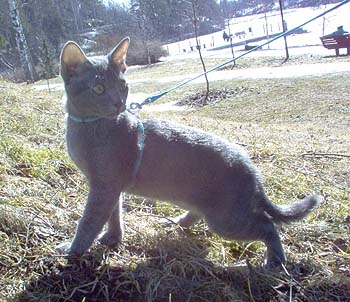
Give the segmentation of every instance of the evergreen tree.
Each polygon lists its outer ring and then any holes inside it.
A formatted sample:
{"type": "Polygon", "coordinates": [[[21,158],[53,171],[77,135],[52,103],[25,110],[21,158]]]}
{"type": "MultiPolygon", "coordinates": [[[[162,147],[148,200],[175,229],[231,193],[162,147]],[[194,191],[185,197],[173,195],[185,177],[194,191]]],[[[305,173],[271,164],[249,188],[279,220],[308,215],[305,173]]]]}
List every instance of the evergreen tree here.
{"type": "MultiPolygon", "coordinates": [[[[24,66],[29,78],[30,70],[35,73],[32,62],[38,64],[41,59],[41,50],[44,40],[53,56],[57,59],[63,43],[68,40],[74,40],[81,44],[86,38],[96,40],[92,34],[86,34],[92,32],[106,40],[111,39],[111,43],[116,43],[115,37],[131,36],[133,44],[137,45],[138,50],[133,53],[133,60],[139,63],[144,61],[144,57],[149,57],[146,61],[153,62],[161,55],[160,44],[171,41],[175,41],[196,36],[191,15],[191,0],[130,0],[130,6],[121,6],[110,0],[108,6],[105,0],[0,0],[0,33],[1,61],[7,64],[0,64],[0,71],[7,69],[7,66],[24,66]],[[10,5],[15,8],[10,10],[10,5]]],[[[216,0],[199,0],[196,9],[196,28],[198,36],[222,29],[226,25],[223,20],[248,13],[263,12],[277,7],[277,0],[254,0],[250,1],[238,0],[225,0],[219,5],[216,0]],[[227,15],[224,15],[219,11],[225,1],[227,15]]],[[[339,0],[289,0],[284,2],[285,8],[307,6],[333,3],[339,0]]],[[[130,53],[134,52],[130,46],[130,53]]]]}
{"type": "Polygon", "coordinates": [[[40,76],[43,78],[47,80],[48,89],[50,92],[50,86],[49,79],[50,79],[56,76],[55,65],[55,58],[54,60],[55,55],[54,53],[49,47],[45,39],[43,42],[40,53],[40,62],[41,72],[40,76]]]}

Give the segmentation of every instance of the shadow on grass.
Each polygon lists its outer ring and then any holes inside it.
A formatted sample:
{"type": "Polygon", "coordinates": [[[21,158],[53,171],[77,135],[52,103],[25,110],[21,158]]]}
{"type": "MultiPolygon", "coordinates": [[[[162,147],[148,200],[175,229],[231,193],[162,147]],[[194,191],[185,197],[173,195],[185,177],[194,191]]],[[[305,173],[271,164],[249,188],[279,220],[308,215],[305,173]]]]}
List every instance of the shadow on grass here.
{"type": "MultiPolygon", "coordinates": [[[[215,265],[210,261],[206,259],[208,255],[208,249],[203,242],[200,242],[192,236],[183,232],[176,238],[170,238],[164,235],[157,237],[154,243],[142,251],[136,246],[120,247],[127,249],[126,253],[132,254],[136,257],[127,257],[129,260],[135,258],[135,262],[126,263],[118,262],[118,254],[113,251],[106,251],[103,247],[99,246],[86,255],[78,259],[67,260],[47,258],[46,263],[41,263],[41,271],[38,278],[34,278],[26,285],[26,289],[15,296],[12,301],[24,302],[37,301],[154,301],[242,301],[248,300],[249,292],[247,286],[247,270],[241,268],[229,269],[215,265]],[[144,257],[140,257],[142,253],[144,257]]],[[[40,271],[39,267],[33,269],[40,271]]],[[[123,251],[119,256],[122,257],[123,251]]]]}
{"type": "MultiPolygon", "coordinates": [[[[201,301],[219,302],[226,301],[290,301],[290,297],[294,301],[333,301],[333,297],[337,297],[342,301],[350,301],[347,293],[350,287],[322,277],[319,273],[323,270],[310,263],[288,264],[288,269],[294,279],[283,273],[270,273],[258,267],[254,267],[247,262],[247,266],[239,267],[225,267],[221,265],[216,265],[207,259],[208,249],[204,242],[198,242],[193,236],[183,233],[175,239],[165,236],[157,237],[156,242],[142,251],[137,246],[121,247],[128,249],[119,254],[113,251],[107,251],[100,246],[96,248],[90,253],[78,259],[59,262],[53,259],[47,258],[47,263],[42,263],[37,267],[39,278],[34,278],[26,285],[26,289],[15,296],[11,301],[21,302],[42,301],[77,301],[81,302],[114,301],[122,302],[127,301],[166,301],[170,302],[201,301]],[[123,257],[124,252],[135,255],[136,262],[118,262],[118,256],[123,257]]],[[[128,257],[129,261],[134,257],[128,257]]]]}

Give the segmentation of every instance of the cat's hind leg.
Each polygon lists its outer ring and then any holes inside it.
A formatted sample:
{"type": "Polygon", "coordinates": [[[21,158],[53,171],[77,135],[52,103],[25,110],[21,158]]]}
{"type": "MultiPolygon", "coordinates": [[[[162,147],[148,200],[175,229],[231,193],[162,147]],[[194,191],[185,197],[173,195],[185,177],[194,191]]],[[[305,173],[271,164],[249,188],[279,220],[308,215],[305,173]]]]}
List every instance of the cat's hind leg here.
{"type": "Polygon", "coordinates": [[[264,262],[264,266],[269,269],[277,268],[281,266],[281,264],[285,265],[286,259],[283,247],[279,236],[275,227],[272,221],[270,225],[265,225],[265,230],[261,239],[260,240],[264,242],[267,248],[266,250],[264,262]]]}
{"type": "Polygon", "coordinates": [[[236,211],[236,216],[234,213],[230,218],[226,215],[220,215],[216,217],[216,215],[207,215],[206,220],[211,229],[218,234],[226,238],[241,241],[254,241],[256,240],[264,242],[267,248],[265,255],[264,265],[268,268],[278,267],[285,263],[286,259],[282,244],[274,223],[270,221],[270,219],[262,214],[247,213],[243,214],[236,211]]]}

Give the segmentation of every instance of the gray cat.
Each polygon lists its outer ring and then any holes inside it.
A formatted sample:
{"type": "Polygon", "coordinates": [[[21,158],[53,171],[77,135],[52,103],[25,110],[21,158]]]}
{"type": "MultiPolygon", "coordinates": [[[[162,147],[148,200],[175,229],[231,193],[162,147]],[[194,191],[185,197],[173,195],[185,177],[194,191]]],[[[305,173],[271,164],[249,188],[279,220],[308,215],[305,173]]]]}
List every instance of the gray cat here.
{"type": "Polygon", "coordinates": [[[142,120],[125,110],[128,88],[124,75],[126,70],[125,59],[130,39],[125,37],[107,56],[87,57],[78,45],[69,41],[64,47],[61,54],[61,73],[66,89],[67,131],[66,137],[69,155],[86,177],[90,188],[86,206],[72,242],[59,245],[58,250],[69,255],[81,255],[89,248],[104,226],[108,222],[107,230],[101,235],[99,241],[104,244],[114,248],[122,239],[123,233],[121,192],[126,192],[155,199],[169,201],[187,210],[187,213],[173,220],[182,226],[188,227],[203,217],[213,231],[226,238],[244,241],[259,240],[267,245],[266,266],[273,267],[285,263],[285,256],[280,239],[275,227],[275,223],[286,223],[304,218],[321,200],[316,194],[287,206],[278,206],[270,202],[265,194],[256,169],[245,151],[239,146],[199,130],[160,120],[142,120]]]}

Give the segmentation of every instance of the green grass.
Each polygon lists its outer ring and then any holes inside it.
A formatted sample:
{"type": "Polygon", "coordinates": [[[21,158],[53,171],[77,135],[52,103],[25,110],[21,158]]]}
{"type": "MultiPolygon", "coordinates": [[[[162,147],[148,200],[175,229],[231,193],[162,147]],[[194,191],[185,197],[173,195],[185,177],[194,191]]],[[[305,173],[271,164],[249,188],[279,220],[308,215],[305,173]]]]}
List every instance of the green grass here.
{"type": "MultiPolygon", "coordinates": [[[[174,225],[164,227],[160,222],[160,217],[178,215],[182,211],[160,201],[153,204],[142,198],[126,195],[125,210],[125,239],[119,248],[111,251],[95,243],[90,253],[71,263],[55,253],[54,246],[73,237],[77,219],[81,217],[87,193],[86,183],[66,154],[64,138],[64,116],[61,92],[33,91],[31,85],[19,85],[0,81],[0,243],[0,301],[236,301],[288,301],[291,295],[294,301],[348,301],[350,289],[350,217],[350,159],[349,155],[350,101],[348,95],[349,73],[334,75],[286,79],[223,81],[212,83],[212,88],[234,88],[238,94],[199,109],[163,112],[141,111],[142,118],[157,117],[200,128],[244,145],[263,175],[267,195],[276,203],[288,203],[313,192],[323,195],[325,201],[304,221],[279,228],[288,259],[287,268],[290,275],[268,273],[253,265],[261,264],[265,247],[261,242],[241,243],[225,240],[215,234],[202,222],[186,230],[174,225]]],[[[198,72],[197,62],[191,60],[159,64],[151,68],[133,69],[128,74],[129,79],[161,78],[198,72]]],[[[132,91],[152,93],[173,84],[148,81],[131,84],[132,91]]],[[[162,102],[179,100],[189,93],[201,91],[205,86],[197,84],[185,87],[165,97],[162,102]]],[[[252,59],[241,62],[238,68],[269,66],[279,63],[281,58],[252,59]]],[[[335,58],[299,57],[291,60],[288,64],[335,62],[335,58]]],[[[211,65],[217,63],[217,59],[209,59],[211,65]]]]}

